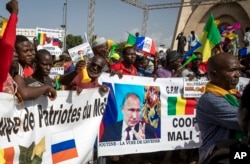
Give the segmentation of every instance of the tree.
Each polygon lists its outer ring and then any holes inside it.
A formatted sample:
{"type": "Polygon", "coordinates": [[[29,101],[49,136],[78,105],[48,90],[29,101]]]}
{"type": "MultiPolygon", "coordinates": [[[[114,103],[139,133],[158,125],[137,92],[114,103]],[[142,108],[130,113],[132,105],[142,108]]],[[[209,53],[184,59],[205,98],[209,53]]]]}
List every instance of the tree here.
{"type": "Polygon", "coordinates": [[[74,47],[79,45],[83,43],[83,40],[81,36],[73,36],[72,34],[68,34],[66,38],[66,48],[67,50],[74,47]]]}

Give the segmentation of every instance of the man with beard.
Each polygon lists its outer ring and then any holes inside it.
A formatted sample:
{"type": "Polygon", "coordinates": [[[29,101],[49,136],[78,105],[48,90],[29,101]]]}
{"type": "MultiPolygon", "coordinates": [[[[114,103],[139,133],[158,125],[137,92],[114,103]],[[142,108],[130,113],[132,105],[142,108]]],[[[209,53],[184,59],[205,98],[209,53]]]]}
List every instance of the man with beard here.
{"type": "Polygon", "coordinates": [[[82,89],[100,87],[100,90],[107,93],[108,89],[106,86],[98,84],[98,78],[101,74],[102,73],[105,66],[106,66],[106,62],[104,58],[98,55],[95,55],[91,60],[89,64],[87,64],[86,60],[81,60],[76,63],[76,65],[75,70],[61,77],[60,78],[59,83],[66,86],[66,89],[74,89],[72,88],[76,87],[78,93],[80,93],[82,89]],[[82,82],[83,76],[84,76],[82,72],[84,71],[82,71],[84,67],[87,67],[87,73],[91,80],[90,82],[82,82]]]}
{"type": "Polygon", "coordinates": [[[207,72],[210,82],[206,85],[205,92],[201,97],[198,102],[196,114],[197,121],[201,135],[201,139],[202,143],[199,149],[199,161],[205,158],[207,152],[219,141],[227,139],[233,139],[242,136],[241,130],[239,124],[237,120],[237,114],[239,103],[238,101],[239,95],[235,89],[237,84],[239,80],[240,74],[242,68],[238,59],[232,55],[228,53],[224,53],[212,56],[208,61],[207,66],[207,72]]]}

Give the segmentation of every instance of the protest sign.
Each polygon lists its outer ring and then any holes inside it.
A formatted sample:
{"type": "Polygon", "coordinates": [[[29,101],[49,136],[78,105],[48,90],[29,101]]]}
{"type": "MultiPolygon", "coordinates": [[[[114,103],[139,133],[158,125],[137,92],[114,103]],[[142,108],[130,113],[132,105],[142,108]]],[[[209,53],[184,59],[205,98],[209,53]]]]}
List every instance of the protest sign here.
{"type": "MultiPolygon", "coordinates": [[[[183,93],[184,85],[184,78],[158,78],[155,82],[152,78],[133,76],[126,76],[125,74],[121,80],[117,76],[111,77],[107,74],[101,76],[100,80],[110,88],[110,90],[106,108],[101,124],[99,133],[98,156],[117,155],[141,153],[159,151],[198,148],[200,145],[200,133],[195,116],[196,110],[197,99],[193,97],[187,98],[183,98],[184,92],[183,93]],[[128,140],[124,139],[124,131],[122,127],[126,122],[124,111],[124,102],[126,95],[131,93],[136,94],[139,98],[141,104],[140,109],[140,121],[143,123],[154,128],[155,137],[147,138],[147,130],[145,130],[145,138],[141,139],[133,138],[133,140],[128,140]],[[106,132],[110,132],[107,136],[106,132]]],[[[243,92],[244,87],[250,80],[246,78],[241,78],[237,87],[240,92],[243,92]]],[[[202,85],[196,85],[202,86],[207,82],[201,80],[202,85]]]]}
{"type": "Polygon", "coordinates": [[[59,75],[63,75],[64,73],[64,67],[51,67],[51,68],[50,72],[49,77],[53,79],[55,78],[55,76],[59,75]]]}
{"type": "Polygon", "coordinates": [[[56,100],[50,101],[47,97],[43,96],[33,101],[25,101],[24,104],[18,106],[16,105],[12,95],[4,93],[0,93],[0,130],[0,161],[5,163],[60,163],[88,163],[88,161],[92,160],[93,152],[93,147],[98,131],[100,123],[107,101],[107,94],[103,96],[99,94],[98,89],[85,89],[79,96],[70,91],[58,91],[56,100]]]}
{"type": "Polygon", "coordinates": [[[36,34],[38,42],[37,50],[44,49],[48,50],[51,54],[51,55],[55,55],[58,58],[62,53],[62,51],[60,47],[61,45],[59,38],[59,36],[60,30],[52,29],[40,28],[36,28],[36,34]]]}
{"type": "Polygon", "coordinates": [[[68,50],[69,53],[74,64],[75,64],[80,60],[81,56],[86,59],[89,59],[93,57],[94,55],[91,47],[89,43],[87,42],[86,42],[82,44],[72,48],[68,50]]]}

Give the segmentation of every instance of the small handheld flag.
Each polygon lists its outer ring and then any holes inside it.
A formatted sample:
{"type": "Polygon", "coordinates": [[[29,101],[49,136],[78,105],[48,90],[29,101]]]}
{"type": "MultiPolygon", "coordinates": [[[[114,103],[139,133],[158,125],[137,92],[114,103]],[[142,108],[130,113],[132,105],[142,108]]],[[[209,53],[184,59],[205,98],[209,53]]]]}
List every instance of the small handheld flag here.
{"type": "Polygon", "coordinates": [[[184,68],[184,67],[195,59],[197,58],[197,56],[193,54],[192,55],[192,56],[186,60],[186,62],[180,67],[184,68]]]}

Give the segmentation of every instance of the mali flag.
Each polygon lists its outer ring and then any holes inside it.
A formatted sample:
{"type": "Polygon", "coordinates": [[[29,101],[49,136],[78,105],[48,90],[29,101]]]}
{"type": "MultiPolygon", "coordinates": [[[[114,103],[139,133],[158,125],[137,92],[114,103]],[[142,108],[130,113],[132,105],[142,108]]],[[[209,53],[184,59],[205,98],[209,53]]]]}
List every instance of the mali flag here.
{"type": "Polygon", "coordinates": [[[130,46],[134,46],[136,43],[136,36],[133,35],[129,33],[127,40],[127,42],[125,46],[126,47],[130,46]]]}
{"type": "Polygon", "coordinates": [[[167,99],[167,103],[168,115],[192,115],[194,114],[194,110],[196,106],[196,99],[194,98],[183,98],[180,96],[176,97],[168,97],[167,99]]]}
{"type": "Polygon", "coordinates": [[[218,29],[213,16],[211,12],[210,15],[206,23],[201,36],[200,39],[200,41],[202,45],[197,51],[202,53],[203,55],[203,62],[206,62],[211,56],[211,51],[214,47],[216,45],[220,43],[221,42],[221,38],[220,34],[219,29],[218,29]]]}
{"type": "Polygon", "coordinates": [[[38,42],[40,45],[44,45],[46,40],[46,33],[38,33],[38,42]]]}
{"type": "Polygon", "coordinates": [[[14,156],[14,147],[10,147],[6,148],[0,149],[0,163],[11,164],[13,164],[14,156]]]}

